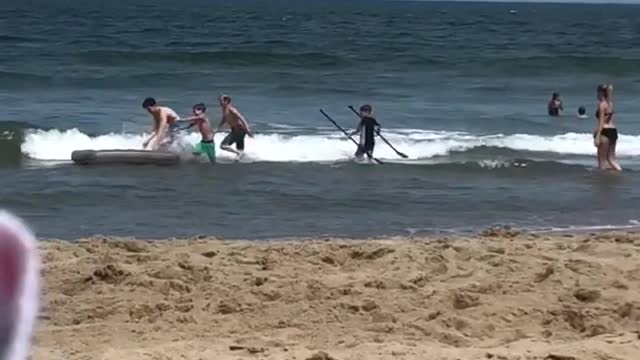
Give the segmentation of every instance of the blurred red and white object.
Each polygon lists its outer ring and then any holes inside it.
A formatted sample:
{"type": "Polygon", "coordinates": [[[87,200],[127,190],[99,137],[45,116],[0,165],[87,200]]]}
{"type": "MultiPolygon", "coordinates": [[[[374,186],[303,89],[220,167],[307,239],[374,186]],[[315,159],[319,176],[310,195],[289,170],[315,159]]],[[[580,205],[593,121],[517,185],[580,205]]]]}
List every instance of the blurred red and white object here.
{"type": "Polygon", "coordinates": [[[0,209],[0,360],[24,360],[28,357],[33,330],[39,307],[40,285],[40,261],[35,237],[29,228],[20,219],[6,211],[0,209]]]}

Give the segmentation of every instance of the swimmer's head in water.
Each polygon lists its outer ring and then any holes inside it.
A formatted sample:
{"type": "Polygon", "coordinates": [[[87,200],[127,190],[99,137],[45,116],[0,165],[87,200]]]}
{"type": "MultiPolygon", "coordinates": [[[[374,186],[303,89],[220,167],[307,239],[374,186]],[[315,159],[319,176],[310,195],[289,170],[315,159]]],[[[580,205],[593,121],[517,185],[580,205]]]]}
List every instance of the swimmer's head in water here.
{"type": "Polygon", "coordinates": [[[223,94],[224,95],[220,95],[219,100],[221,106],[229,105],[231,102],[231,97],[223,94]]]}
{"type": "Polygon", "coordinates": [[[581,115],[581,116],[586,114],[586,110],[584,106],[580,106],[578,109],[578,114],[581,115]]]}
{"type": "Polygon", "coordinates": [[[144,109],[150,112],[157,106],[157,103],[155,99],[151,97],[147,98],[143,101],[142,106],[144,109]]]}
{"type": "Polygon", "coordinates": [[[360,114],[363,115],[370,115],[372,112],[372,106],[368,104],[365,104],[360,107],[360,114]]]}
{"type": "Polygon", "coordinates": [[[198,103],[193,106],[193,112],[195,115],[199,115],[205,113],[206,111],[206,105],[202,103],[198,103]]]}

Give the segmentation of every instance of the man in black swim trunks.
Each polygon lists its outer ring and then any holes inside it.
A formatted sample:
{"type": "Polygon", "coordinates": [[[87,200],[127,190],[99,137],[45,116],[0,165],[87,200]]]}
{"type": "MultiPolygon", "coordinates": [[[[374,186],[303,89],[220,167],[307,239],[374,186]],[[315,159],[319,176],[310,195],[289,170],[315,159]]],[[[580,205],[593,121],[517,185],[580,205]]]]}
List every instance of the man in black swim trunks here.
{"type": "Polygon", "coordinates": [[[220,95],[219,100],[222,112],[222,118],[220,123],[218,126],[218,130],[227,123],[231,130],[231,131],[223,140],[221,144],[221,149],[236,154],[240,159],[244,152],[244,139],[246,134],[253,138],[253,135],[247,122],[240,112],[231,104],[231,98],[227,95],[220,95]],[[234,149],[230,146],[234,144],[236,145],[236,149],[234,149]]]}
{"type": "Polygon", "coordinates": [[[373,157],[373,153],[375,145],[375,134],[380,131],[381,126],[372,115],[372,109],[371,105],[365,104],[360,107],[360,116],[361,120],[356,130],[349,135],[354,135],[360,133],[360,140],[358,149],[355,154],[356,158],[361,159],[363,155],[367,154],[369,157],[373,157]]]}

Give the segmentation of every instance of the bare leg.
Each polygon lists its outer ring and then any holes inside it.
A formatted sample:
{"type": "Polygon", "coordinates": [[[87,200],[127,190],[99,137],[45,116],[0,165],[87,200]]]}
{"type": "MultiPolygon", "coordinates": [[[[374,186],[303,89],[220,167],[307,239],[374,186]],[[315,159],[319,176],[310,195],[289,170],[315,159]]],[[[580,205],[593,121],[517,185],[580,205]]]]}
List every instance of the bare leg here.
{"type": "Polygon", "coordinates": [[[612,168],[618,171],[622,171],[622,169],[616,159],[616,149],[617,141],[611,141],[609,144],[607,161],[612,168]]]}
{"type": "Polygon", "coordinates": [[[239,151],[233,148],[232,146],[228,145],[221,145],[221,149],[229,152],[233,153],[238,156],[241,156],[242,153],[239,151]]]}
{"type": "Polygon", "coordinates": [[[598,169],[603,171],[605,163],[607,159],[609,146],[609,141],[606,137],[602,136],[600,138],[600,143],[597,149],[597,155],[598,169]]]}
{"type": "Polygon", "coordinates": [[[175,139],[169,136],[166,136],[165,138],[160,141],[158,141],[155,151],[162,151],[164,152],[169,151],[174,142],[175,139]]]}

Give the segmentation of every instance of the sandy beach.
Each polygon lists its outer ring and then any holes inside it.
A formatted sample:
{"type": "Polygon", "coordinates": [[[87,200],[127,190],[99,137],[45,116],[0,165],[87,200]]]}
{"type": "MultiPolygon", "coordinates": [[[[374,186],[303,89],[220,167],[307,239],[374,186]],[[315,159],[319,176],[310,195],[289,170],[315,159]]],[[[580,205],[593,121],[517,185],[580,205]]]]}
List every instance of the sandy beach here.
{"type": "Polygon", "coordinates": [[[83,359],[185,359],[189,360],[286,359],[452,359],[539,359],[566,360],[637,359],[640,351],[640,235],[631,233],[566,234],[544,235],[522,234],[509,231],[490,231],[469,237],[395,238],[354,240],[342,239],[291,239],[254,242],[208,238],[158,240],[140,240],[99,237],[69,241],[43,240],[41,245],[44,268],[44,301],[34,342],[32,360],[83,359]]]}

